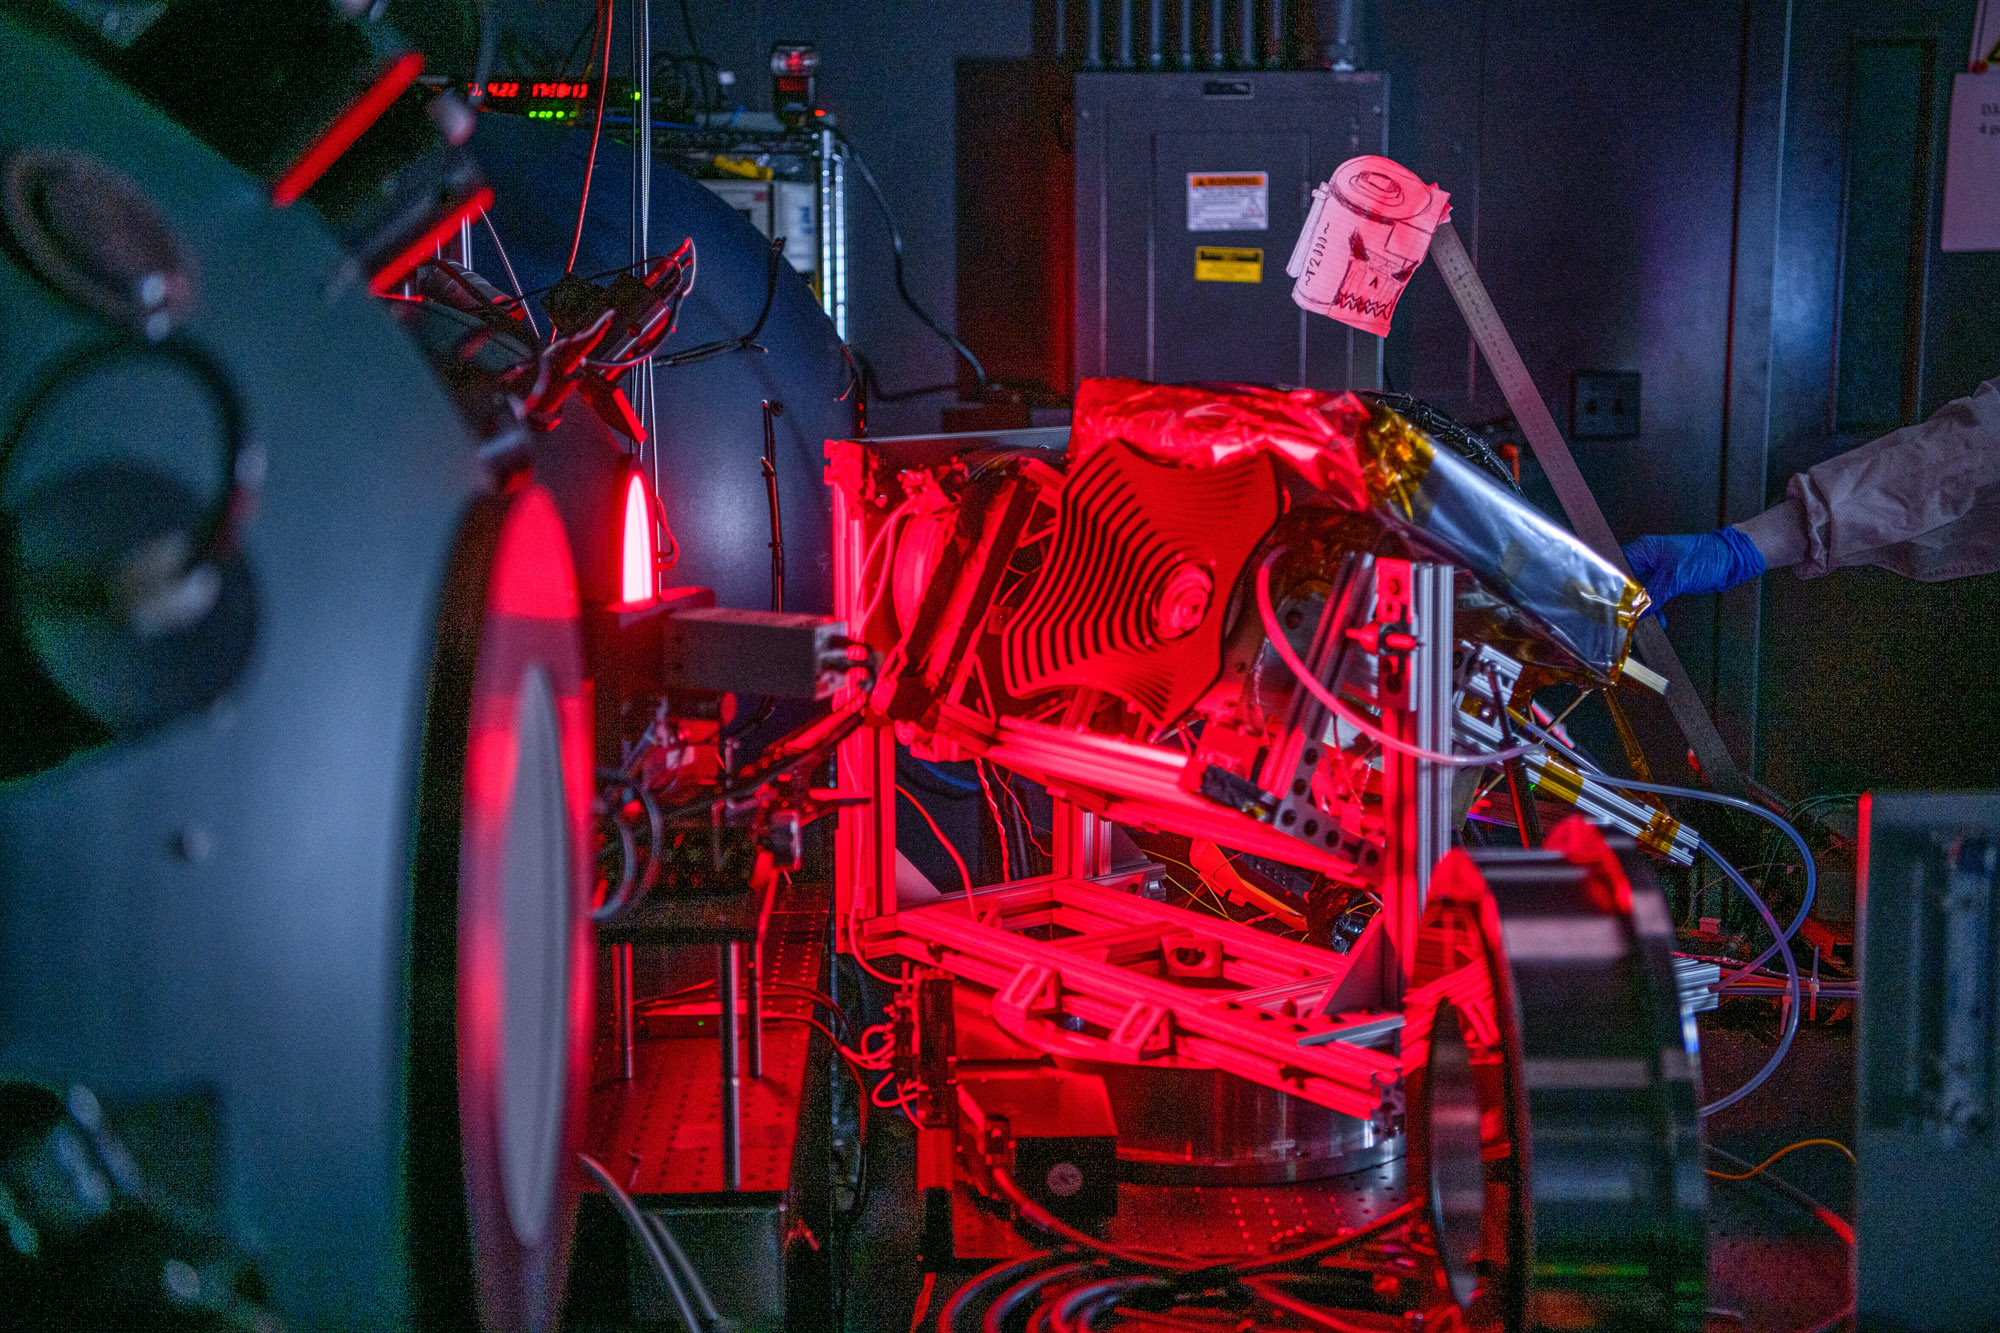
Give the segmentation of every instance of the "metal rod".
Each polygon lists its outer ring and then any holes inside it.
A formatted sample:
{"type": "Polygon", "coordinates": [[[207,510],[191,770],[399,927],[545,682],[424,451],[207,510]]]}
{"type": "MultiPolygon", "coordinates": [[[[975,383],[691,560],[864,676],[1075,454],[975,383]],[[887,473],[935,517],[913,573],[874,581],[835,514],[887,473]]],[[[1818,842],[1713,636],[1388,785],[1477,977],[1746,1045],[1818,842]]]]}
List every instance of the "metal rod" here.
{"type": "Polygon", "coordinates": [[[1059,59],[1067,54],[1067,16],[1068,12],[1066,0],[1054,0],[1053,45],[1053,55],[1059,59]]]}
{"type": "Polygon", "coordinates": [[[762,944],[760,940],[752,943],[749,960],[748,977],[748,1018],[747,1027],[749,1078],[760,1081],[763,1076],[763,989],[761,977],[763,958],[762,944]]]}
{"type": "Polygon", "coordinates": [[[1283,68],[1285,64],[1286,30],[1286,13],[1284,0],[1269,0],[1268,31],[1266,62],[1267,67],[1275,69],[1283,68]]]}
{"type": "Polygon", "coordinates": [[[1156,70],[1165,67],[1165,32],[1164,25],[1166,0],[1149,0],[1149,38],[1148,61],[1149,67],[1156,70]]]}
{"type": "Polygon", "coordinates": [[[1117,68],[1130,69],[1134,67],[1134,52],[1135,0],[1120,0],[1118,18],[1117,68]]]}
{"type": "Polygon", "coordinates": [[[632,945],[628,942],[612,945],[610,957],[612,972],[613,1003],[616,1016],[616,1034],[620,1059],[620,1078],[629,1081],[635,1076],[635,1049],[636,1043],[632,945]]]}
{"type": "Polygon", "coordinates": [[[1192,70],[1195,66],[1194,30],[1193,17],[1196,0],[1177,0],[1179,28],[1179,68],[1192,70]]]}
{"type": "Polygon", "coordinates": [[[742,967],[742,945],[737,940],[721,945],[718,952],[719,1036],[721,1054],[723,1173],[725,1190],[736,1191],[741,1189],[741,1080],[738,1049],[738,1016],[741,1009],[739,990],[742,967]]]}
{"type": "Polygon", "coordinates": [[[1239,0],[1239,63],[1241,68],[1250,69],[1257,67],[1255,8],[1255,0],[1239,0]]]}
{"type": "Polygon", "coordinates": [[[1209,64],[1211,68],[1218,69],[1223,68],[1225,63],[1225,9],[1224,0],[1210,0],[1209,37],[1209,64]]]}
{"type": "Polygon", "coordinates": [[[1345,71],[1358,68],[1363,60],[1357,0],[1337,0],[1330,42],[1326,33],[1321,34],[1325,52],[1325,64],[1335,70],[1345,71]]]}
{"type": "Polygon", "coordinates": [[[1085,67],[1093,70],[1103,68],[1103,12],[1102,0],[1087,0],[1086,9],[1085,52],[1085,67]]]}
{"type": "MultiPolygon", "coordinates": [[[[636,96],[633,108],[632,228],[630,257],[635,265],[650,257],[650,208],[653,143],[653,100],[651,90],[650,0],[634,0],[630,6],[632,81],[636,96]]],[[[645,429],[645,439],[640,446],[642,461],[647,464],[655,495],[661,494],[662,464],[657,436],[657,414],[653,363],[649,357],[633,376],[634,408],[645,429]]]]}

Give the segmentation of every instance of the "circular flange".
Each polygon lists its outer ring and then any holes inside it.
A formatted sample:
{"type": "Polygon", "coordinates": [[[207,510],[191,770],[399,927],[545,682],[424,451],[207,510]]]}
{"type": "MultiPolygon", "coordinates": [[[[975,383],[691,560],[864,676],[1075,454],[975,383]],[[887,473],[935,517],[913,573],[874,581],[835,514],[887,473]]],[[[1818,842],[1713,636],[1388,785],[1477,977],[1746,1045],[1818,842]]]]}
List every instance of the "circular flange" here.
{"type": "Polygon", "coordinates": [[[1582,819],[1559,825],[1541,850],[1454,851],[1434,874],[1418,946],[1419,967],[1406,996],[1405,1048],[1412,1178],[1429,1191],[1446,1284],[1475,1329],[1693,1333],[1705,1326],[1705,1184],[1701,1164],[1695,1060],[1681,1020],[1671,964],[1672,921],[1650,873],[1629,841],[1614,848],[1582,819]]]}
{"type": "Polygon", "coordinates": [[[36,275],[50,287],[129,330],[153,340],[164,338],[184,321],[195,301],[195,271],[191,253],[144,191],[92,156],[66,149],[31,147],[14,152],[0,169],[0,214],[11,240],[36,275]]]}
{"type": "Polygon", "coordinates": [[[594,949],[589,916],[592,744],[574,567],[560,515],[546,490],[528,483],[474,507],[447,580],[427,728],[413,939],[410,1206],[425,1325],[553,1329],[559,1316],[578,1181],[574,1166],[587,1083],[594,949]]]}

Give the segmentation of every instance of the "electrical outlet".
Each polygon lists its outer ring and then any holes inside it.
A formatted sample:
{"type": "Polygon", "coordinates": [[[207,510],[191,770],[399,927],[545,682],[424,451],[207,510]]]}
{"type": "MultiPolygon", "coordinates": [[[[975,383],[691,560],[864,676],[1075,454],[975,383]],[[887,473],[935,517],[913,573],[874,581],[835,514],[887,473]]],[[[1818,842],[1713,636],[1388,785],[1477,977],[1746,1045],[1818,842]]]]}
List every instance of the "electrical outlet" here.
{"type": "Polygon", "coordinates": [[[1578,439],[1635,439],[1640,433],[1640,399],[1641,377],[1638,372],[1581,371],[1574,374],[1571,437],[1578,439]]]}

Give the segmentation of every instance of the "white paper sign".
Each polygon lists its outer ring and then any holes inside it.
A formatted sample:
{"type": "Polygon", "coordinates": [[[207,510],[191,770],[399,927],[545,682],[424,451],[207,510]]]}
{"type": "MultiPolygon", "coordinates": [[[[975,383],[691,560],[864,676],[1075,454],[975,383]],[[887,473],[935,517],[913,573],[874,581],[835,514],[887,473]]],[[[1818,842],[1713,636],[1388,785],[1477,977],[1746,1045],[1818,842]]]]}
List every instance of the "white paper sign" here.
{"type": "Polygon", "coordinates": [[[1266,172],[1206,172],[1187,174],[1187,229],[1191,232],[1216,231],[1269,230],[1268,177],[1266,172]]]}
{"type": "Polygon", "coordinates": [[[1378,336],[1387,335],[1393,310],[1409,280],[1426,255],[1433,232],[1448,214],[1449,195],[1390,159],[1362,155],[1341,164],[1330,180],[1316,189],[1310,213],[1286,269],[1296,279],[1292,297],[1296,305],[1378,336]]]}
{"type": "Polygon", "coordinates": [[[2000,250],[2000,68],[1981,73],[1967,73],[1955,75],[1950,118],[1940,246],[1946,252],[2000,250]]]}

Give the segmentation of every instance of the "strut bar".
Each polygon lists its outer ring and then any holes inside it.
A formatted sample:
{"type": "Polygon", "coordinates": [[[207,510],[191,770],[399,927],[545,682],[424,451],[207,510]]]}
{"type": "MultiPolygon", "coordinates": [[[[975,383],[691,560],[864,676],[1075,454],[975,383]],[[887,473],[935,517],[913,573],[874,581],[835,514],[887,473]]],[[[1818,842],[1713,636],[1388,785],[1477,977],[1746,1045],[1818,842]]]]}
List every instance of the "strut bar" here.
{"type": "MultiPolygon", "coordinates": [[[[1443,221],[1434,232],[1429,250],[1485,360],[1565,512],[1581,539],[1630,577],[1631,571],[1601,511],[1519,354],[1450,220],[1443,221]]],[[[1648,662],[1667,677],[1666,701],[1704,776],[1720,793],[1745,796],[1745,780],[1656,617],[1641,619],[1634,632],[1648,662]]]]}

